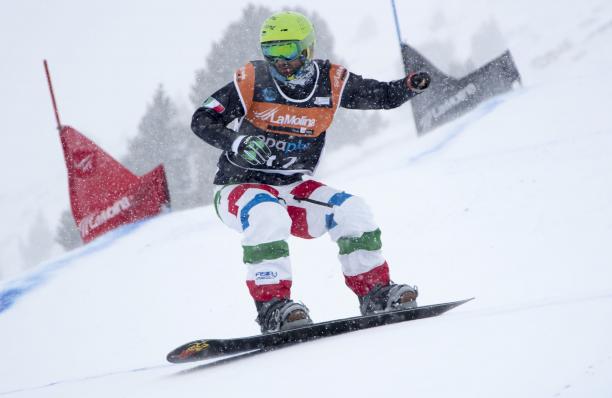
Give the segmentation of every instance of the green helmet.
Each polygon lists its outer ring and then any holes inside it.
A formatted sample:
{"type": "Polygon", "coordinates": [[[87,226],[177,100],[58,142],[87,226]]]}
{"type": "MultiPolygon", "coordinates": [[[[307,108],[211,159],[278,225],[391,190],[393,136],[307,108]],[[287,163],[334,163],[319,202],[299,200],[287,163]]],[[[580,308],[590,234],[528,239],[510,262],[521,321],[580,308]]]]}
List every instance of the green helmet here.
{"type": "Polygon", "coordinates": [[[260,42],[264,56],[268,59],[275,58],[281,58],[291,60],[301,56],[306,51],[305,58],[312,61],[315,41],[315,32],[312,24],[307,17],[299,13],[290,11],[283,11],[275,14],[266,19],[261,27],[260,38],[260,42]]]}

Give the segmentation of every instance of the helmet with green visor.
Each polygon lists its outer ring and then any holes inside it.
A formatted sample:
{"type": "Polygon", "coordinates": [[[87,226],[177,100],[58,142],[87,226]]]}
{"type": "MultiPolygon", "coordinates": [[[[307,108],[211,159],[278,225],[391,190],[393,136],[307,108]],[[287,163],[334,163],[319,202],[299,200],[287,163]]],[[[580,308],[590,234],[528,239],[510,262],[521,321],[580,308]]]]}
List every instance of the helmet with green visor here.
{"type": "Polygon", "coordinates": [[[292,79],[295,75],[299,75],[299,71],[311,61],[313,57],[313,51],[315,40],[315,32],[312,23],[303,15],[299,13],[290,11],[284,11],[275,14],[266,19],[262,26],[260,34],[260,42],[263,54],[266,60],[277,69],[279,69],[279,64],[284,64],[286,67],[285,73],[281,73],[288,79],[292,79]],[[286,66],[290,64],[292,67],[286,66]]]}

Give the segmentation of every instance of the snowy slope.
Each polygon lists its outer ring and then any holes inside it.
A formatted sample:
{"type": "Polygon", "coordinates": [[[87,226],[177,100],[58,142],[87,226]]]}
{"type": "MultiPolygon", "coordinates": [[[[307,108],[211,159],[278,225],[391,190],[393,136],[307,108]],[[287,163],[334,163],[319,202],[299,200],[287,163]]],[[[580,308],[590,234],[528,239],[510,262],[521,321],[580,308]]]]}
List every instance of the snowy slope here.
{"type": "MultiPolygon", "coordinates": [[[[566,34],[551,39],[534,20],[514,21],[522,48],[527,48],[526,35],[534,42],[525,59],[551,59],[545,68],[534,65],[523,89],[486,103],[465,117],[417,141],[407,139],[406,117],[394,112],[386,133],[359,146],[343,150],[327,159],[318,178],[366,198],[377,216],[394,281],[418,284],[421,305],[475,296],[476,300],[438,318],[364,331],[297,346],[209,369],[193,365],[171,366],[163,361],[168,350],[187,340],[204,337],[235,336],[257,333],[254,310],[243,281],[239,235],[222,226],[210,207],[170,214],[111,233],[88,246],[38,266],[33,272],[0,285],[0,396],[53,397],[280,396],[365,396],[401,393],[422,397],[608,397],[612,396],[612,246],[612,125],[610,117],[612,6],[593,1],[570,27],[549,29],[566,34]],[[574,44],[560,52],[564,40],[574,44]]],[[[312,241],[290,240],[294,271],[294,297],[307,303],[316,321],[357,314],[357,301],[343,284],[334,246],[327,238],[312,241]]],[[[534,8],[535,19],[542,10],[534,8]]]]}

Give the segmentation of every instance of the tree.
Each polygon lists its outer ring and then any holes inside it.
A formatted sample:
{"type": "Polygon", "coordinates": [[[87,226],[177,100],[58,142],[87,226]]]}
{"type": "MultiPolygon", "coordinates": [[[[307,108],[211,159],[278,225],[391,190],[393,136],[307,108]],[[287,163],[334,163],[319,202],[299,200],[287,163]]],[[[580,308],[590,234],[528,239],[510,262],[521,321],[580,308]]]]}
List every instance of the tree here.
{"type": "Polygon", "coordinates": [[[53,245],[53,234],[45,218],[40,211],[31,227],[25,241],[21,240],[19,246],[24,266],[24,268],[30,267],[36,265],[47,258],[51,252],[53,245]]]}
{"type": "Polygon", "coordinates": [[[69,209],[62,212],[59,222],[56,228],[55,237],[55,241],[59,244],[66,250],[71,250],[83,245],[82,240],[71,211],[69,209]]]}
{"type": "Polygon", "coordinates": [[[150,171],[160,163],[164,165],[171,198],[171,205],[173,209],[181,209],[192,207],[197,204],[193,197],[193,173],[190,164],[190,153],[188,140],[193,135],[178,117],[178,112],[176,107],[160,85],[154,94],[152,102],[148,106],[146,112],[139,125],[138,134],[129,142],[127,155],[121,162],[137,175],[142,175],[150,171]]]}

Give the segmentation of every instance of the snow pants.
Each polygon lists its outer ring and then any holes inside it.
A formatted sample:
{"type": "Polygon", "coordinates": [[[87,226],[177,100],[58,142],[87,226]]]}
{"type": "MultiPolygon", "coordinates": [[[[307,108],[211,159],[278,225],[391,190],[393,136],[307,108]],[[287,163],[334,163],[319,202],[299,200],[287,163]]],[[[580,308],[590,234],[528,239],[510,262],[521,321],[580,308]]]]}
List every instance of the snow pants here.
{"type": "Polygon", "coordinates": [[[319,237],[326,233],[339,245],[339,258],[347,286],[358,296],[365,296],[375,285],[387,285],[389,281],[389,268],[381,252],[380,230],[374,222],[371,212],[362,199],[313,180],[307,180],[281,186],[250,183],[220,186],[216,189],[214,202],[216,211],[223,223],[242,234],[243,260],[247,267],[247,285],[251,295],[256,301],[263,302],[276,298],[290,298],[292,275],[287,239],[292,235],[307,239],[319,237]],[[328,207],[294,199],[294,197],[307,198],[332,205],[328,207]]]}

